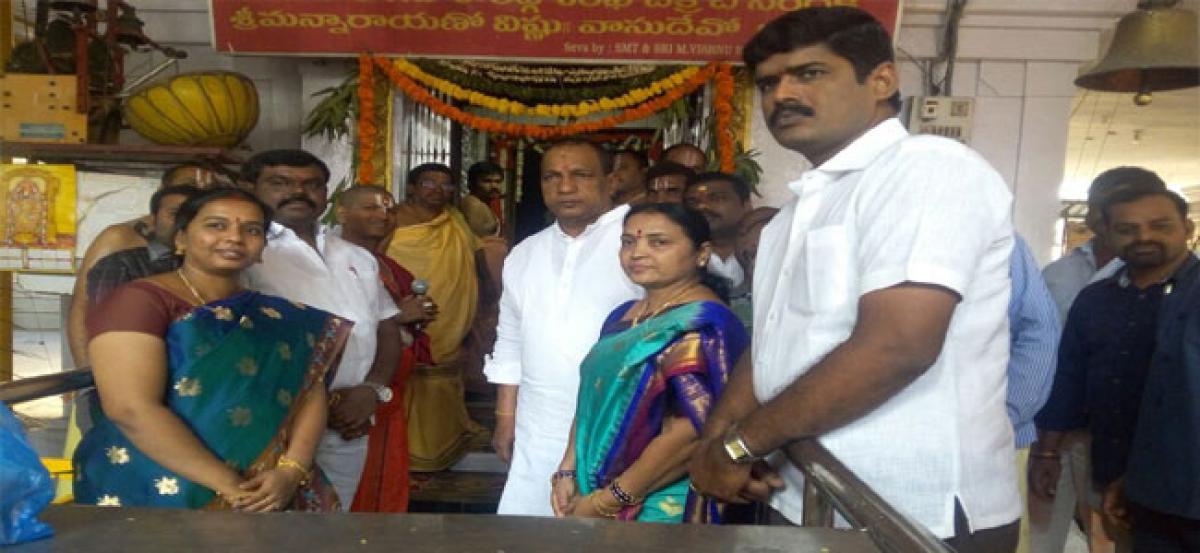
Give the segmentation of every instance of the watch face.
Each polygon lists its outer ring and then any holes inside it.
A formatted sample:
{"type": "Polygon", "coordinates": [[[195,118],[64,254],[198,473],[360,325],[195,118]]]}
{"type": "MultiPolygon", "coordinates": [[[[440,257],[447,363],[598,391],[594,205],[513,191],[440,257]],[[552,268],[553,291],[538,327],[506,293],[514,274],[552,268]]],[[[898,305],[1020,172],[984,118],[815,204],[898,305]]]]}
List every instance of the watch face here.
{"type": "Polygon", "coordinates": [[[386,403],[390,402],[393,398],[393,390],[389,387],[384,386],[377,389],[377,393],[378,397],[381,402],[386,403]]]}

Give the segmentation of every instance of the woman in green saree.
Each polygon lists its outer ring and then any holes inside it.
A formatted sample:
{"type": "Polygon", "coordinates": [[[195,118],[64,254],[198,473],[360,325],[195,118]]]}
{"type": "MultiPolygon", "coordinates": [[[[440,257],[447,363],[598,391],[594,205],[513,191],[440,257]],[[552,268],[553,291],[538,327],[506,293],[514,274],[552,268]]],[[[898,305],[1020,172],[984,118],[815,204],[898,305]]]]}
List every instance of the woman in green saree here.
{"type": "Polygon", "coordinates": [[[239,273],[261,257],[270,210],[249,193],[222,188],[184,202],[177,216],[176,253],[183,256],[181,269],[131,282],[113,294],[88,317],[89,349],[101,408],[92,409],[95,422],[75,452],[75,498],[78,503],[108,506],[150,506],[265,511],[292,508],[323,510],[334,508],[337,502],[312,466],[313,455],[326,423],[325,376],[343,348],[351,323],[325,312],[240,288],[239,273]]]}
{"type": "Polygon", "coordinates": [[[581,365],[581,380],[570,444],[557,473],[553,477],[552,507],[557,516],[601,517],[652,522],[720,522],[721,506],[690,491],[686,471],[687,460],[697,444],[707,414],[718,398],[737,359],[749,344],[741,321],[722,303],[729,286],[723,280],[708,273],[705,266],[711,253],[709,227],[703,216],[678,204],[642,204],[631,209],[625,220],[620,253],[622,266],[629,278],[646,290],[645,298],[618,306],[604,324],[601,337],[581,365]]]}

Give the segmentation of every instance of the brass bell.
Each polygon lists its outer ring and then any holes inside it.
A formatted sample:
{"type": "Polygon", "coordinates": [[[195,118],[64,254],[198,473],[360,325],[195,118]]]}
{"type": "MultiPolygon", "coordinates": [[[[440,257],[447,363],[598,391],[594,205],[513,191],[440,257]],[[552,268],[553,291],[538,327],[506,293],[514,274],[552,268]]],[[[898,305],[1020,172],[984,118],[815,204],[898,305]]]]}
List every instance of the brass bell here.
{"type": "Polygon", "coordinates": [[[1139,9],[1122,17],[1116,27],[1111,44],[1104,56],[1094,64],[1081,69],[1074,85],[1087,89],[1101,91],[1134,93],[1137,106],[1150,104],[1152,91],[1186,88],[1200,85],[1200,39],[1197,14],[1189,10],[1170,7],[1174,2],[1143,0],[1139,5],[1139,9]]]}
{"type": "Polygon", "coordinates": [[[136,14],[136,10],[133,6],[125,5],[121,9],[116,21],[116,37],[118,42],[135,48],[149,42],[143,31],[144,23],[136,14]]]}

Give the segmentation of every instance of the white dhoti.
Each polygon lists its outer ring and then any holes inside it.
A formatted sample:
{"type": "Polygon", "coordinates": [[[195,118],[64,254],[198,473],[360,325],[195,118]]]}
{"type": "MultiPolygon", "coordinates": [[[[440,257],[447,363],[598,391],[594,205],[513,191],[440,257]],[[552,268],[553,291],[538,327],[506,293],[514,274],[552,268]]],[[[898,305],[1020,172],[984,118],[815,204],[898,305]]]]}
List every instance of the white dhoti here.
{"type": "Polygon", "coordinates": [[[350,441],[343,440],[336,432],[326,430],[316,452],[316,464],[324,472],[336,491],[343,511],[349,511],[355,495],[363,470],[367,453],[367,438],[363,437],[350,441]]]}
{"type": "Polygon", "coordinates": [[[550,480],[562,459],[567,446],[567,436],[555,437],[546,436],[525,427],[518,422],[514,444],[512,461],[509,469],[508,476],[496,514],[505,515],[553,516],[551,505],[551,489],[550,480]]]}

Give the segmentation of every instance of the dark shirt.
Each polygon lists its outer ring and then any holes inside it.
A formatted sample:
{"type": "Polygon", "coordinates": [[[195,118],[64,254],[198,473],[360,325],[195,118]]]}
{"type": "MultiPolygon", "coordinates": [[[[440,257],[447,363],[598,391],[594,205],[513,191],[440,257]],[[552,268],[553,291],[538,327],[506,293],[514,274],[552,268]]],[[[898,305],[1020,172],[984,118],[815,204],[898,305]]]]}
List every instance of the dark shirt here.
{"type": "Polygon", "coordinates": [[[1178,278],[1198,262],[1190,253],[1188,259],[1170,278],[1141,290],[1129,283],[1126,271],[1082,289],[1071,306],[1060,344],[1057,371],[1049,400],[1035,419],[1039,430],[1066,431],[1087,428],[1091,431],[1092,478],[1095,484],[1103,486],[1120,477],[1124,472],[1141,402],[1142,390],[1154,350],[1159,311],[1164,296],[1172,293],[1178,278]]]}
{"type": "Polygon", "coordinates": [[[1200,268],[1195,267],[1181,276],[1175,292],[1165,300],[1161,310],[1157,335],[1157,345],[1144,386],[1143,398],[1129,457],[1126,478],[1126,494],[1131,501],[1152,510],[1187,518],[1200,520],[1200,268]]]}
{"type": "Polygon", "coordinates": [[[88,273],[88,298],[90,306],[98,305],[110,293],[125,283],[141,278],[174,270],[179,266],[178,260],[167,247],[152,241],[149,246],[122,250],[109,255],[98,261],[88,273]]]}

